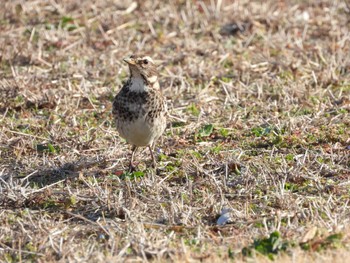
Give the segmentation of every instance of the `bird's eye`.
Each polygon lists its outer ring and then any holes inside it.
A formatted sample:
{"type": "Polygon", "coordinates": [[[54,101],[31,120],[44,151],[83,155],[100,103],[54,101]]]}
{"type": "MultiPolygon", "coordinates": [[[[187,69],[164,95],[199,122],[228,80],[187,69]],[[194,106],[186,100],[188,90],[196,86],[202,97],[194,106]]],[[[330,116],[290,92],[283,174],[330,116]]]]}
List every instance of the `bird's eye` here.
{"type": "Polygon", "coordinates": [[[148,60],[146,59],[144,59],[143,62],[143,64],[148,64],[148,60]]]}

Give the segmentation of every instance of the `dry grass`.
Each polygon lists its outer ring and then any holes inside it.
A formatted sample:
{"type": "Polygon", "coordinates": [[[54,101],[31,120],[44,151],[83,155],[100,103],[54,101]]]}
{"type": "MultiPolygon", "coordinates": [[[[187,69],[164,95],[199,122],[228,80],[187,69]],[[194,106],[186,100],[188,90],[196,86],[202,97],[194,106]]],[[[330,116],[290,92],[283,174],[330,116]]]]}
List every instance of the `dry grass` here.
{"type": "Polygon", "coordinates": [[[258,243],[275,231],[281,234],[275,257],[287,262],[342,260],[349,256],[350,180],[350,33],[350,5],[342,1],[194,1],[189,0],[165,1],[48,1],[4,1],[0,15],[0,208],[0,261],[50,261],[95,262],[123,260],[190,261],[204,260],[212,262],[227,260],[245,261],[250,257],[259,262],[269,262],[267,255],[259,255],[258,243]],[[130,148],[116,133],[111,115],[111,101],[127,75],[127,68],[122,62],[123,57],[139,51],[151,55],[160,66],[163,93],[167,98],[172,118],[160,146],[158,172],[149,169],[150,157],[147,151],[139,152],[139,173],[121,174],[128,162],[130,148]],[[224,226],[216,226],[222,208],[230,209],[231,220],[224,226]],[[240,27],[237,33],[232,27],[236,23],[240,27]]]}

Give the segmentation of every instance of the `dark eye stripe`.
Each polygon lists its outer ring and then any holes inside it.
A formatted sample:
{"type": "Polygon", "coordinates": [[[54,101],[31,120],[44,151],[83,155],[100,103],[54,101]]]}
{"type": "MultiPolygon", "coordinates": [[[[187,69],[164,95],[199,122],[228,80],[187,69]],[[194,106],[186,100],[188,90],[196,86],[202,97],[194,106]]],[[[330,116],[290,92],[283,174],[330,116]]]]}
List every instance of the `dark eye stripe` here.
{"type": "Polygon", "coordinates": [[[144,59],[143,62],[144,64],[148,64],[148,60],[146,59],[144,59]]]}

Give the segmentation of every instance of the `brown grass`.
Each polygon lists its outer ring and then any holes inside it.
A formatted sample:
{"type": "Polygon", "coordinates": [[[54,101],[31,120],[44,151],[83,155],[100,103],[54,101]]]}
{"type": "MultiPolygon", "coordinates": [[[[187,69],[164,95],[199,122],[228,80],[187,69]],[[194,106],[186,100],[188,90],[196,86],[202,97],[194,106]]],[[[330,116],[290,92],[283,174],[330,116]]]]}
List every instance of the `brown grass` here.
{"type": "Polygon", "coordinates": [[[273,256],[284,262],[339,262],[349,257],[350,137],[350,4],[343,1],[202,1],[188,0],[166,1],[34,1],[4,1],[0,18],[0,261],[12,262],[27,261],[99,262],[124,260],[137,261],[200,261],[217,262],[230,260],[268,262],[269,258],[253,249],[253,241],[259,242],[277,230],[285,247],[273,256]],[[150,157],[146,150],[138,154],[139,172],[131,175],[123,173],[128,163],[130,148],[115,131],[111,114],[111,101],[129,73],[121,58],[135,52],[143,52],[154,58],[159,65],[162,91],[168,100],[170,117],[167,130],[158,146],[158,171],[150,170],[150,157]],[[224,227],[215,225],[223,209],[230,209],[230,219],[224,227]]]}

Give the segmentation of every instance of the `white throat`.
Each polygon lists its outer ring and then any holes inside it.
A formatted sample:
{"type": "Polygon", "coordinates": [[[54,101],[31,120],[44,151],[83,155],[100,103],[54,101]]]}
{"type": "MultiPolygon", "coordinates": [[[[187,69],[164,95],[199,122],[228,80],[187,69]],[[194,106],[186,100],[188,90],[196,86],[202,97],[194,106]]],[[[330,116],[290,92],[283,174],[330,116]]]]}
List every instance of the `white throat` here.
{"type": "Polygon", "coordinates": [[[138,77],[132,77],[131,79],[131,83],[130,88],[129,86],[130,91],[137,92],[143,92],[148,90],[147,84],[146,86],[143,79],[141,76],[136,76],[138,77]]]}

